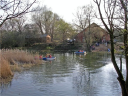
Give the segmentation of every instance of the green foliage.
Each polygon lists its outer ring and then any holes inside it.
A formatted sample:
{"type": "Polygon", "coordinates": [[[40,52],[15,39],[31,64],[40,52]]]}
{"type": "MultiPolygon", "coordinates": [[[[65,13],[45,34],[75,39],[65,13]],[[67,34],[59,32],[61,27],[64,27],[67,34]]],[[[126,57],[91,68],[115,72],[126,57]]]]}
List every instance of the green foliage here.
{"type": "Polygon", "coordinates": [[[115,54],[117,51],[115,48],[114,50],[115,54]]]}
{"type": "Polygon", "coordinates": [[[61,19],[59,20],[55,23],[55,31],[54,38],[58,39],[59,40],[65,42],[63,41],[68,39],[66,38],[73,38],[74,37],[76,33],[73,28],[73,26],[70,26],[72,25],[66,22],[62,19],[61,19]]]}
{"type": "Polygon", "coordinates": [[[121,46],[121,49],[124,49],[125,47],[126,46],[121,46]]]}
{"type": "Polygon", "coordinates": [[[46,49],[48,50],[53,49],[49,46],[47,46],[46,49]]]}
{"type": "Polygon", "coordinates": [[[5,48],[19,47],[23,47],[25,44],[25,42],[24,35],[19,34],[16,32],[4,32],[4,34],[2,36],[2,46],[0,47],[5,48]]]}

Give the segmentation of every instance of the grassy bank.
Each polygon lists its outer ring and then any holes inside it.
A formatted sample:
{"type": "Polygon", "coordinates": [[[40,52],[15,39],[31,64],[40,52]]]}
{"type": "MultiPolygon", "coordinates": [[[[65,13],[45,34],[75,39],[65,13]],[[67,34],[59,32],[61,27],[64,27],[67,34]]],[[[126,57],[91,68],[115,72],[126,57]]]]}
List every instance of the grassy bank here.
{"type": "Polygon", "coordinates": [[[38,53],[36,54],[31,53],[26,50],[27,51],[15,49],[3,49],[1,50],[0,51],[0,58],[1,56],[0,61],[0,77],[1,79],[5,79],[13,76],[14,71],[22,71],[23,69],[27,69],[34,65],[38,64],[42,64],[42,60],[39,60],[39,55],[38,53]]]}

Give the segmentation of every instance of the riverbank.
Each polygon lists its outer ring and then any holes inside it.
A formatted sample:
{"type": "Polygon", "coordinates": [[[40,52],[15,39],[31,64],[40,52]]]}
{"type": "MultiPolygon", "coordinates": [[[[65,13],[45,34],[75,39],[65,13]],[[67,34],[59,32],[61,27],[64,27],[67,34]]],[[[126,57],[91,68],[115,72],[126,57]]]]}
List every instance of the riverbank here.
{"type": "Polygon", "coordinates": [[[29,69],[30,67],[38,64],[42,64],[42,60],[39,60],[39,55],[38,53],[34,54],[29,52],[26,50],[27,51],[16,49],[3,49],[1,50],[0,51],[1,51],[0,54],[1,59],[0,60],[1,63],[0,66],[1,64],[0,68],[1,66],[0,75],[1,73],[0,77],[1,81],[3,79],[7,79],[13,77],[14,72],[18,71],[19,72],[25,69],[29,69]]]}

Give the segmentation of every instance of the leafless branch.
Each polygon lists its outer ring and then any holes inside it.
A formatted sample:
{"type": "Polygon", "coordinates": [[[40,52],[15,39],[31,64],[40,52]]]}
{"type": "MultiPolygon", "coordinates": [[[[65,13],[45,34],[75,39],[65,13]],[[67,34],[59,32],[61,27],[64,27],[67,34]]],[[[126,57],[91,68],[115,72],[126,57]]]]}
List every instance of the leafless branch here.
{"type": "Polygon", "coordinates": [[[26,5],[25,5],[24,1],[20,0],[11,0],[13,1],[5,0],[0,0],[0,4],[1,4],[0,10],[3,12],[1,12],[2,14],[0,16],[0,27],[3,25],[6,20],[21,16],[22,15],[27,14],[25,13],[32,12],[28,10],[32,7],[32,6],[35,2],[36,4],[36,0],[35,0],[32,2],[26,5]]]}

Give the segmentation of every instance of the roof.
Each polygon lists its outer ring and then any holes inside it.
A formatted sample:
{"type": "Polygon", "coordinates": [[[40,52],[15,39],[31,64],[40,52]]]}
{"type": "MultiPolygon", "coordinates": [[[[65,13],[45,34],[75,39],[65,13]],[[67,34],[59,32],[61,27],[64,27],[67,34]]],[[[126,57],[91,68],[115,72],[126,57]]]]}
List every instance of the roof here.
{"type": "MultiPolygon", "coordinates": [[[[102,35],[107,34],[107,31],[106,30],[102,28],[98,25],[96,23],[92,23],[91,25],[87,27],[82,31],[79,33],[87,32],[89,32],[89,27],[90,29],[91,34],[94,33],[96,34],[94,35],[100,35],[98,34],[102,35]]],[[[78,34],[76,36],[79,34],[78,32],[78,34]]]]}
{"type": "Polygon", "coordinates": [[[90,31],[101,31],[106,33],[107,31],[106,30],[102,28],[98,25],[96,23],[92,23],[91,25],[86,28],[85,29],[85,30],[89,28],[92,30],[90,31]]]}

